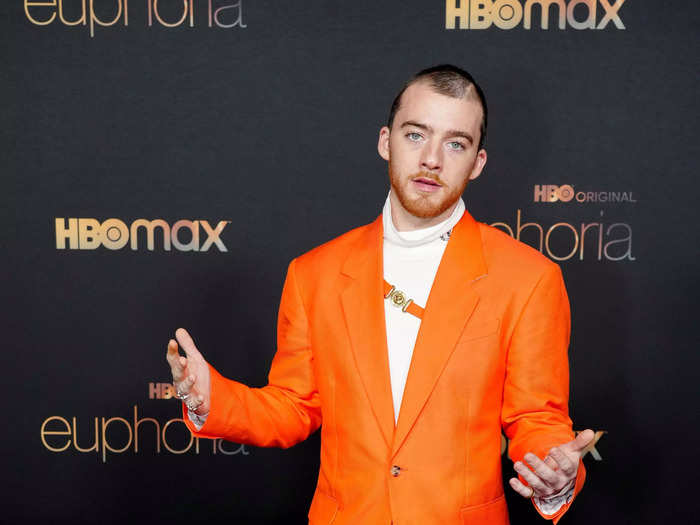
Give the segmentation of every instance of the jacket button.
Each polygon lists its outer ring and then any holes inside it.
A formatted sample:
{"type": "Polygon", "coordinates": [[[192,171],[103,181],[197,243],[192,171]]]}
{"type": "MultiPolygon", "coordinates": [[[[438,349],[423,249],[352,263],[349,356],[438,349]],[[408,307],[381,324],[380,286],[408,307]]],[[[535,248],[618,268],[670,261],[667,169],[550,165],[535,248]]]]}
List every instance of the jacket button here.
{"type": "Polygon", "coordinates": [[[391,474],[395,477],[399,476],[401,469],[399,466],[395,465],[394,464],[391,468],[391,474]]]}

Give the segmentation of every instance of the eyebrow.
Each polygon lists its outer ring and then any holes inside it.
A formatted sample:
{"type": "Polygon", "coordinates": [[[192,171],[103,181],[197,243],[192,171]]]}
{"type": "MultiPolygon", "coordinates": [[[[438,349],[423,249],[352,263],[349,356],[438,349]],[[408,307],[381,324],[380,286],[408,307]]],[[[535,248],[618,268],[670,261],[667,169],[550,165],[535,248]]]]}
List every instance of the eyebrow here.
{"type": "MultiPolygon", "coordinates": [[[[433,133],[434,129],[430,126],[416,121],[408,120],[401,124],[400,128],[411,126],[428,131],[428,132],[433,133]]],[[[446,135],[452,137],[460,137],[464,138],[473,144],[474,140],[470,134],[464,131],[460,130],[447,130],[446,135]]]]}

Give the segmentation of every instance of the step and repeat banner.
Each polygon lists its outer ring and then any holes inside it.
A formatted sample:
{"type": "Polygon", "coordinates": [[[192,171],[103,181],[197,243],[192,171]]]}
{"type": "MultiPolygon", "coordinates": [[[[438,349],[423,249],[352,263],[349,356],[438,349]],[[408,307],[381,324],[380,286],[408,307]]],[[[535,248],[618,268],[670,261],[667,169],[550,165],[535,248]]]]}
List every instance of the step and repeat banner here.
{"type": "MultiPolygon", "coordinates": [[[[470,214],[539,250],[562,267],[572,307],[570,410],[575,430],[594,429],[597,437],[583,459],[589,472],[585,487],[563,520],[569,524],[691,522],[690,493],[694,480],[698,357],[693,330],[698,283],[697,275],[698,41],[699,4],[632,0],[263,1],[254,0],[7,0],[1,3],[2,183],[2,281],[5,396],[3,519],[10,523],[169,523],[304,524],[319,469],[319,432],[287,451],[192,437],[182,422],[164,353],[177,327],[186,327],[207,359],[226,376],[263,387],[275,349],[277,309],[287,266],[292,258],[352,228],[372,221],[380,212],[388,190],[387,165],[376,153],[378,133],[403,82],[418,70],[444,62],[468,69],[483,87],[489,105],[488,164],[464,194],[470,214]]],[[[505,483],[511,523],[541,523],[543,518],[505,483]]],[[[504,482],[513,474],[512,463],[503,455],[504,482]]]]}

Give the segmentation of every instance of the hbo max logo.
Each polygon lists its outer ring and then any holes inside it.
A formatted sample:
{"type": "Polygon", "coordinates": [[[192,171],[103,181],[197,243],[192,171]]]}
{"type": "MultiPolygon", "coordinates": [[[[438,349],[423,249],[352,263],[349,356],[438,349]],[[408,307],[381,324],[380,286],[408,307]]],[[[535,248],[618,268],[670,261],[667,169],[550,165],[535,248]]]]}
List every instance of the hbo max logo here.
{"type": "Polygon", "coordinates": [[[205,252],[215,245],[220,252],[229,251],[219,236],[230,221],[221,221],[213,229],[207,220],[179,220],[171,226],[163,219],[148,220],[144,219],[135,219],[129,227],[121,220],[112,217],[101,223],[93,218],[59,218],[55,218],[56,249],[66,249],[66,241],[69,249],[94,250],[102,246],[111,250],[119,250],[130,244],[131,250],[137,250],[145,237],[146,246],[149,251],[154,251],[156,235],[160,237],[159,245],[163,245],[163,250],[170,251],[172,246],[179,251],[192,251],[205,252]],[[206,236],[204,242],[200,244],[200,226],[206,236]]]}
{"type": "Polygon", "coordinates": [[[612,0],[569,0],[567,4],[564,0],[525,0],[524,2],[516,0],[446,0],[446,29],[454,29],[459,19],[459,29],[486,29],[494,25],[501,30],[510,30],[522,24],[524,29],[530,30],[533,22],[533,12],[540,15],[540,28],[549,30],[549,18],[553,7],[556,14],[558,28],[564,30],[568,26],[575,30],[596,29],[604,29],[611,21],[617,29],[625,30],[625,27],[618,12],[626,0],[614,0],[614,5],[609,4],[612,0]],[[598,22],[598,12],[604,13],[598,22]],[[532,10],[536,5],[538,10],[532,10]]]}

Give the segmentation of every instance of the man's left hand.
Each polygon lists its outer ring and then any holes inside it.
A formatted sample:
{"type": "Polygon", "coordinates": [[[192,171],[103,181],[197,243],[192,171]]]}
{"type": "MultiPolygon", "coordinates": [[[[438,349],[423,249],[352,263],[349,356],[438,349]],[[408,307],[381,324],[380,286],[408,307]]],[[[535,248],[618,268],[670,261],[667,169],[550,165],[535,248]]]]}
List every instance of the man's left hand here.
{"type": "Polygon", "coordinates": [[[531,466],[532,470],[522,462],[518,461],[514,464],[515,471],[523,477],[529,486],[522,483],[517,477],[511,478],[509,482],[512,488],[525,498],[546,498],[560,492],[565,486],[570,485],[576,477],[579,461],[585,448],[589,445],[594,438],[594,430],[588,429],[579,433],[573,441],[551,448],[544,460],[529,451],[524,456],[524,460],[531,466]]]}

